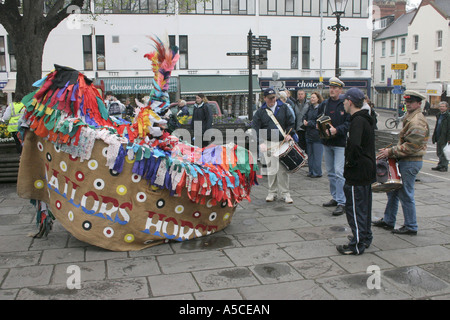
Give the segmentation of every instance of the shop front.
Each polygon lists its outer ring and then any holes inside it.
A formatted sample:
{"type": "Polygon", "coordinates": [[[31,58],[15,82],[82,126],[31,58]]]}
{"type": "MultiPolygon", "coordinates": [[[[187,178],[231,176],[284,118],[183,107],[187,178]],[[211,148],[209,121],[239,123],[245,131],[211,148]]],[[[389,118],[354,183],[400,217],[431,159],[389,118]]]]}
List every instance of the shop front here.
{"type": "MultiPolygon", "coordinates": [[[[141,101],[145,96],[149,96],[153,87],[153,77],[110,77],[108,78],[97,78],[93,84],[99,85],[102,81],[104,85],[104,93],[110,92],[116,97],[124,103],[128,97],[133,105],[135,98],[141,101]]],[[[172,102],[176,99],[176,95],[178,88],[177,81],[177,77],[171,77],[169,81],[169,95],[172,102]]]]}
{"type": "MultiPolygon", "coordinates": [[[[329,79],[323,80],[323,86],[321,89],[321,84],[318,78],[302,78],[298,79],[292,78],[282,78],[276,81],[269,78],[260,78],[260,85],[262,90],[270,87],[274,88],[278,90],[288,90],[292,92],[292,96],[296,99],[296,92],[300,90],[304,90],[307,94],[308,98],[311,93],[315,91],[322,92],[323,97],[326,98],[328,97],[328,93],[329,79]]],[[[345,84],[345,89],[356,87],[362,90],[366,94],[370,95],[370,91],[371,79],[352,79],[340,78],[345,84]]]]}
{"type": "MultiPolygon", "coordinates": [[[[216,101],[219,105],[223,114],[236,117],[248,115],[248,109],[249,79],[248,75],[179,75],[180,85],[180,94],[182,99],[189,100],[194,100],[197,94],[202,93],[211,101],[216,101]]],[[[259,95],[261,91],[257,75],[253,75],[252,80],[252,89],[254,95],[259,95]]],[[[254,101],[256,101],[254,96],[254,101]]]]}

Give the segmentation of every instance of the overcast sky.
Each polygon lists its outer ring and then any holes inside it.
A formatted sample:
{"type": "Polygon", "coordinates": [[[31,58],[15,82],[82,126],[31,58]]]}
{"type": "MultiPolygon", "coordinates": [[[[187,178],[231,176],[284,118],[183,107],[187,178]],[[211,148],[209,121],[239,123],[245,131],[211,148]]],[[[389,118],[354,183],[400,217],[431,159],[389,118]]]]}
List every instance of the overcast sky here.
{"type": "Polygon", "coordinates": [[[419,3],[420,5],[421,0],[409,0],[409,2],[408,0],[409,4],[408,8],[417,7],[418,7],[419,3]]]}

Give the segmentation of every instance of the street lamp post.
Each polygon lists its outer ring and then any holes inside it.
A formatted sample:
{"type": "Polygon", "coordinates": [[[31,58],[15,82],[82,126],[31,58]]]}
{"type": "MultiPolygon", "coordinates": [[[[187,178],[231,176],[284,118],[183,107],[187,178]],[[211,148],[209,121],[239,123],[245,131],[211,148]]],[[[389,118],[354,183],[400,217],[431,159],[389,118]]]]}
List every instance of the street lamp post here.
{"type": "Polygon", "coordinates": [[[336,31],[336,43],[335,41],[336,49],[335,74],[336,77],[340,77],[341,71],[339,66],[340,54],[340,33],[349,30],[349,28],[344,26],[340,24],[341,16],[345,13],[345,9],[347,5],[348,0],[330,0],[329,2],[332,8],[333,13],[336,17],[337,21],[336,25],[328,26],[328,30],[336,31]]]}

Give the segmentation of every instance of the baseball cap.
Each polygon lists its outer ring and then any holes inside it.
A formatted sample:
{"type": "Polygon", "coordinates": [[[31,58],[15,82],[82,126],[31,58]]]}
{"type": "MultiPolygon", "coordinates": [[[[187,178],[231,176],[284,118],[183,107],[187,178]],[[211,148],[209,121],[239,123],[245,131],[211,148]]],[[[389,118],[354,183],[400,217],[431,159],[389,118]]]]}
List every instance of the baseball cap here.
{"type": "Polygon", "coordinates": [[[355,87],[351,87],[344,95],[345,99],[347,99],[355,103],[362,102],[364,102],[363,101],[365,97],[363,92],[359,89],[355,87]]]}
{"type": "Polygon", "coordinates": [[[273,95],[271,94],[275,95],[276,93],[274,89],[272,88],[268,88],[266,89],[265,89],[263,93],[265,98],[267,96],[269,95],[273,95]]]}

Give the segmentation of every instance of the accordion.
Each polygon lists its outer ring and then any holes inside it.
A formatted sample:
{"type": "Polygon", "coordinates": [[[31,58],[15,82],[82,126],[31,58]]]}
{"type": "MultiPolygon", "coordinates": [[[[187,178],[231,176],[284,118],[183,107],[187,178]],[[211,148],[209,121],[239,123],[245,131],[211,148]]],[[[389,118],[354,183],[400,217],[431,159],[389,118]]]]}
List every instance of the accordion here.
{"type": "Polygon", "coordinates": [[[330,132],[331,124],[331,119],[329,116],[323,115],[317,119],[317,123],[319,132],[320,138],[325,139],[327,139],[332,138],[331,131],[330,132]]]}

